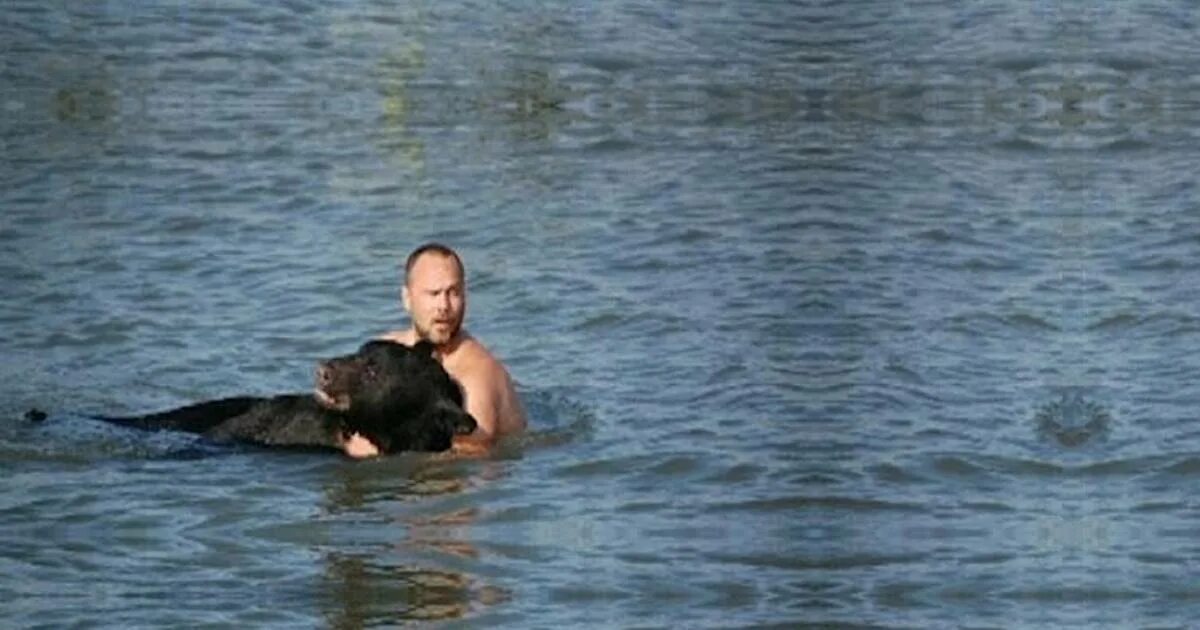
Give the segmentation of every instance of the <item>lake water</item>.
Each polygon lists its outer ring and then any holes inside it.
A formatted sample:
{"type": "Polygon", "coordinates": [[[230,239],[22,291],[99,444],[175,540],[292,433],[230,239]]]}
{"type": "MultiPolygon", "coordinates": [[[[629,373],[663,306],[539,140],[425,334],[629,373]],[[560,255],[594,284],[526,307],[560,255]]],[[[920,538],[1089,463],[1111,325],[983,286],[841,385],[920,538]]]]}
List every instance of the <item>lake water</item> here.
{"type": "Polygon", "coordinates": [[[1186,2],[1083,3],[703,2],[384,2],[47,3],[12,0],[0,8],[0,608],[4,627],[382,627],[432,620],[473,627],[1188,627],[1199,614],[1200,393],[1190,380],[1200,373],[1200,198],[1195,187],[1200,107],[1196,11],[1186,2]],[[123,431],[84,416],[146,412],[217,396],[305,391],[315,362],[406,323],[398,303],[399,264],[411,247],[435,238],[459,248],[469,269],[469,328],[509,365],[533,417],[531,431],[482,461],[406,455],[370,460],[213,447],[184,436],[123,431]],[[23,419],[33,406],[51,412],[43,424],[23,419]]]}

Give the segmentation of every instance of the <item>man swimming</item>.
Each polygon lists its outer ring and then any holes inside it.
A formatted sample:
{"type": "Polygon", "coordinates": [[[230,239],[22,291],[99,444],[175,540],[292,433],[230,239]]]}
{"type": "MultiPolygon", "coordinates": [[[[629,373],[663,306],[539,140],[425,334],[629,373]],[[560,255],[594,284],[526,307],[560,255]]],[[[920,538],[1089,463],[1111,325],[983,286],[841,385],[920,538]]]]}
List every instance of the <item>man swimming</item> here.
{"type": "MultiPolygon", "coordinates": [[[[415,249],[407,258],[401,297],[403,306],[412,319],[409,328],[385,333],[381,338],[411,346],[423,339],[432,343],[444,368],[463,388],[465,409],[477,420],[477,429],[469,435],[455,437],[452,451],[463,454],[483,454],[502,436],[523,431],[527,423],[525,412],[506,368],[487,348],[462,328],[466,309],[465,268],[458,254],[447,246],[437,243],[427,243],[415,249]]],[[[378,448],[368,440],[356,434],[346,441],[344,449],[351,457],[360,458],[378,455],[378,448]]]]}

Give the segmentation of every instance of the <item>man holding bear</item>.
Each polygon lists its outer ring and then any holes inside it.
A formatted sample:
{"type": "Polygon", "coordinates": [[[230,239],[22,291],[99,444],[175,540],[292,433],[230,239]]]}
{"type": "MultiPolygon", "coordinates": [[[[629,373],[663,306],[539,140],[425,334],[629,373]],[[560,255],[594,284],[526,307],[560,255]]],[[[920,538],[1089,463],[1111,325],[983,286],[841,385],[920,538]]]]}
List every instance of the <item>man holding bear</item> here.
{"type": "MultiPolygon", "coordinates": [[[[444,368],[462,387],[466,411],[477,421],[477,429],[469,435],[454,437],[453,452],[474,455],[486,453],[499,437],[524,430],[527,423],[525,413],[510,376],[503,364],[483,345],[462,328],[466,309],[465,269],[460,257],[450,247],[437,243],[427,243],[414,250],[406,260],[402,304],[411,317],[411,327],[383,334],[381,338],[411,346],[422,340],[431,341],[444,368]]],[[[379,455],[378,447],[356,433],[344,445],[345,452],[352,457],[361,458],[379,455]]]]}

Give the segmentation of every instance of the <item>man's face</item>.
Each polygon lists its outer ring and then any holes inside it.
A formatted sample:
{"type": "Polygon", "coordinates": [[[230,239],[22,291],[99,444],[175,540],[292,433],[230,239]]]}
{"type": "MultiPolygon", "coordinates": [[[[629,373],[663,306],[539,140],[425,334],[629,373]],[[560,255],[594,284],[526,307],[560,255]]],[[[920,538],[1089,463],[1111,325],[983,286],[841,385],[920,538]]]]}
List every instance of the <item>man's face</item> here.
{"type": "Polygon", "coordinates": [[[419,337],[428,340],[436,345],[443,345],[455,337],[461,327],[465,313],[466,300],[464,283],[460,269],[453,258],[433,252],[427,252],[419,257],[407,277],[402,293],[403,306],[409,313],[419,337]]]}

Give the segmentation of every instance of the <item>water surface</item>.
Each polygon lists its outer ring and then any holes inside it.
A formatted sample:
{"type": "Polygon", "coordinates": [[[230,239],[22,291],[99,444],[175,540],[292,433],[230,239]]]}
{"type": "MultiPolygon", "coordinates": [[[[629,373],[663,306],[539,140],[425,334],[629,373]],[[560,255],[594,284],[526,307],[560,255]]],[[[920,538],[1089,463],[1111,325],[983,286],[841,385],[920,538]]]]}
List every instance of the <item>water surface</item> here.
{"type": "Polygon", "coordinates": [[[207,6],[9,3],[0,12],[0,251],[0,594],[6,626],[380,627],[437,619],[467,625],[661,627],[1186,627],[1196,615],[1193,483],[1200,475],[1195,421],[1199,296],[1189,281],[1200,247],[1194,172],[1197,105],[1193,11],[1183,2],[1151,1],[1096,8],[1080,3],[649,3],[244,3],[231,0],[207,6]],[[469,328],[510,365],[532,415],[532,431],[481,462],[406,455],[370,461],[214,447],[185,436],[118,431],[83,416],[149,411],[218,396],[305,390],[314,362],[406,322],[398,304],[399,265],[409,249],[432,238],[460,248],[469,269],[469,328]],[[42,424],[22,419],[31,406],[52,412],[42,424]]]}

